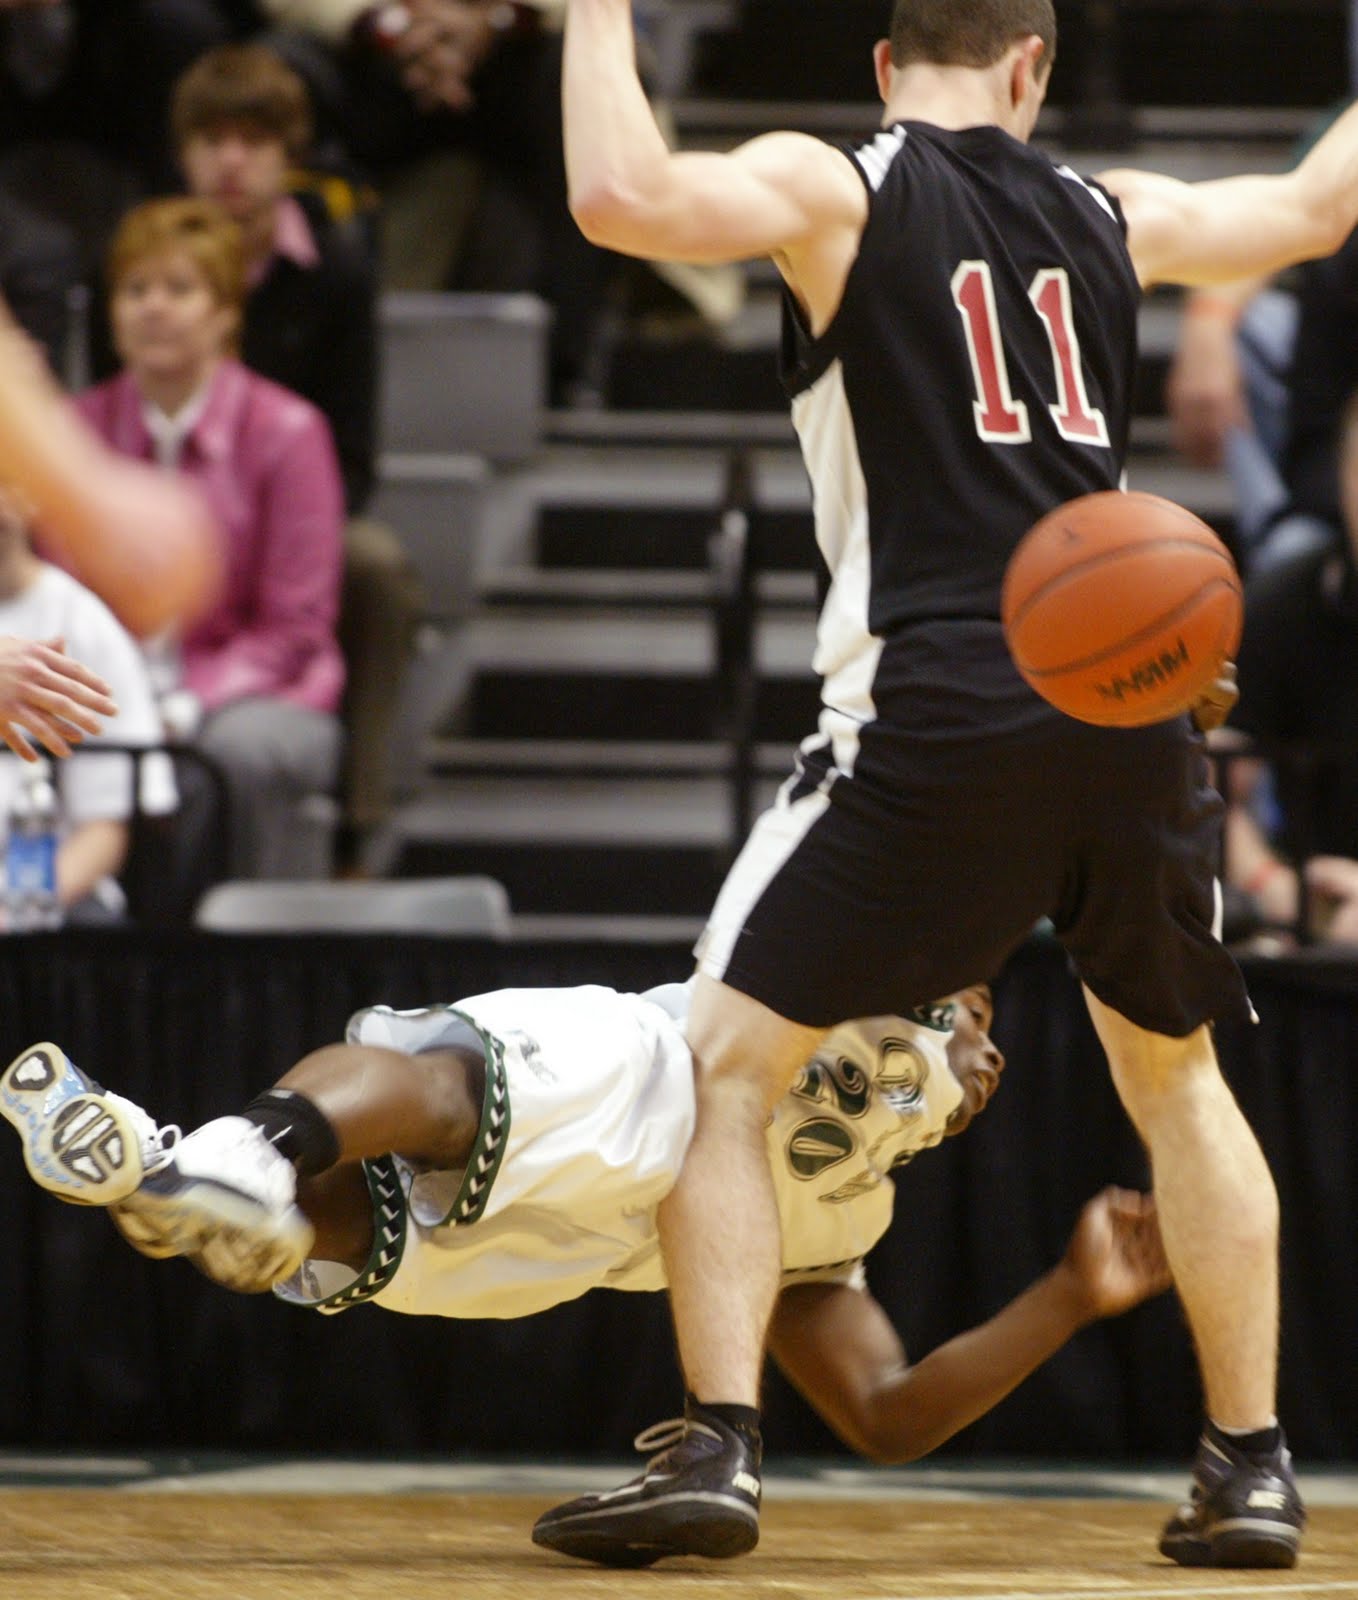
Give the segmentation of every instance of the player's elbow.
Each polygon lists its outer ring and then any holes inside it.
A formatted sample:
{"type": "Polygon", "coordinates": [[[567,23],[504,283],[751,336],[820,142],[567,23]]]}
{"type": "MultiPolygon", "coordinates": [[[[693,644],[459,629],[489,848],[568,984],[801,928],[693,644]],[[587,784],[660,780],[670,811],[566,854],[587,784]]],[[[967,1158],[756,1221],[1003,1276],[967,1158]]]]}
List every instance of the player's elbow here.
{"type": "Polygon", "coordinates": [[[1339,207],[1335,206],[1329,208],[1322,223],[1323,244],[1316,254],[1316,259],[1323,259],[1336,253],[1345,243],[1358,221],[1352,206],[1339,207]]]}
{"type": "Polygon", "coordinates": [[[588,187],[572,187],[569,199],[571,215],[585,238],[595,245],[608,246],[610,238],[610,228],[617,224],[618,202],[616,192],[606,185],[595,184],[588,187]]]}
{"type": "Polygon", "coordinates": [[[1303,259],[1322,259],[1334,254],[1346,241],[1358,221],[1353,201],[1348,189],[1342,193],[1326,190],[1304,199],[1302,209],[1305,240],[1303,259]]]}
{"type": "Polygon", "coordinates": [[[913,1463],[929,1453],[931,1446],[913,1429],[883,1419],[871,1422],[861,1432],[855,1442],[856,1451],[874,1465],[888,1467],[913,1463]]]}
{"type": "Polygon", "coordinates": [[[585,238],[600,247],[627,252],[639,228],[644,227],[645,208],[641,196],[633,189],[606,177],[588,184],[572,186],[569,202],[572,216],[585,238]]]}
{"type": "Polygon", "coordinates": [[[897,1466],[919,1460],[941,1441],[919,1425],[919,1418],[913,1414],[913,1408],[899,1406],[886,1399],[865,1395],[850,1415],[841,1415],[839,1430],[844,1442],[867,1460],[878,1466],[897,1466]]]}

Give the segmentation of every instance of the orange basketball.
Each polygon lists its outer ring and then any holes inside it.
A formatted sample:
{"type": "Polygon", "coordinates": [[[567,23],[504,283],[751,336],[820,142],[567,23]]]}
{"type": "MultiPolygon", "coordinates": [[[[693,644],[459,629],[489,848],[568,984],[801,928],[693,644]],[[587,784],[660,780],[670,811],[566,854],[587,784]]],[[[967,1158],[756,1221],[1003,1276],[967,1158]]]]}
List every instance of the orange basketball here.
{"type": "Polygon", "coordinates": [[[1238,646],[1243,622],[1243,588],[1230,553],[1209,525],[1179,505],[1152,494],[1106,491],[1069,501],[1042,518],[1023,538],[1009,561],[1002,592],[1002,620],[1011,655],[1024,679],[1057,708],[1080,720],[1106,726],[1137,726],[1167,719],[1191,708],[1238,646]]]}

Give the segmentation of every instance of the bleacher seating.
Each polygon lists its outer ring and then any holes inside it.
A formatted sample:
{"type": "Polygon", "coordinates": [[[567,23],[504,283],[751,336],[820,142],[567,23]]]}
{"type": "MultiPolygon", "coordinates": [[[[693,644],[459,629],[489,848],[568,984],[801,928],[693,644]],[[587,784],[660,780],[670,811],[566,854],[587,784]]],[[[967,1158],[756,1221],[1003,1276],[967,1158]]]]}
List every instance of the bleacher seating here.
{"type": "Polygon", "coordinates": [[[528,294],[460,294],[405,291],[385,293],[379,306],[383,354],[380,430],[383,449],[396,453],[458,450],[500,461],[518,461],[531,457],[539,441],[545,377],[548,310],[542,301],[528,294]]]}
{"type": "Polygon", "coordinates": [[[507,937],[511,926],[510,902],[502,885],[482,875],[373,882],[341,882],[232,880],[213,886],[201,900],[194,917],[197,928],[220,933],[289,932],[344,932],[507,937]]]}
{"type": "MultiPolygon", "coordinates": [[[[390,369],[383,493],[395,521],[422,526],[411,546],[433,585],[433,609],[454,621],[426,661],[401,731],[407,800],[372,850],[371,866],[399,874],[488,873],[507,885],[519,915],[700,918],[710,902],[750,804],[766,798],[815,714],[810,664],[815,592],[809,493],[776,380],[777,282],[769,266],[751,266],[746,309],[720,333],[675,335],[638,322],[612,344],[598,407],[544,411],[541,368],[529,350],[542,325],[504,323],[502,310],[461,296],[390,302],[384,317],[390,369]],[[749,462],[748,490],[735,510],[748,521],[759,616],[752,641],[757,684],[747,771],[733,768],[729,712],[718,677],[717,575],[709,558],[737,456],[749,462]],[[460,476],[443,451],[486,455],[492,466],[460,476]],[[449,511],[430,510],[455,481],[465,503],[449,511]],[[453,524],[479,517],[478,531],[447,547],[453,524]]],[[[1063,60],[1037,142],[1085,172],[1128,160],[1191,178],[1284,167],[1315,111],[1342,87],[1344,6],[1272,0],[1201,0],[1195,5],[1139,0],[1113,9],[1060,5],[1063,60]],[[1190,81],[1205,38],[1223,63],[1212,79],[1233,84],[1230,104],[1190,81]],[[1090,85],[1114,97],[1098,116],[1079,97],[1090,85]],[[1104,33],[1090,27],[1096,11],[1117,13],[1104,33]],[[1089,144],[1090,133],[1116,134],[1116,148],[1089,144]],[[1102,50],[1100,73],[1077,69],[1102,50]]],[[[665,85],[682,141],[718,148],[770,126],[799,125],[833,138],[862,135],[876,124],[868,54],[885,18],[885,0],[668,0],[641,13],[671,14],[665,85]]],[[[1130,482],[1186,503],[1230,536],[1232,507],[1223,475],[1192,469],[1170,453],[1161,397],[1177,333],[1178,295],[1157,293],[1146,300],[1130,482]]]]}

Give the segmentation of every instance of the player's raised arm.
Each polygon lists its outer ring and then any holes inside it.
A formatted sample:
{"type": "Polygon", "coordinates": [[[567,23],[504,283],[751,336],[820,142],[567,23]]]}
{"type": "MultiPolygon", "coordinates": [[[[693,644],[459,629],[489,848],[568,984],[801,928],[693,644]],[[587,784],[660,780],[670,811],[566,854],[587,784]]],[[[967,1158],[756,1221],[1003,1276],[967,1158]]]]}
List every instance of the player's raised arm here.
{"type": "Polygon", "coordinates": [[[985,1323],[949,1340],[912,1367],[897,1333],[880,1305],[866,1291],[835,1283],[791,1286],[778,1300],[770,1330],[769,1350],[790,1381],[847,1444],[871,1459],[888,1464],[918,1459],[987,1412],[1088,1323],[1126,1310],[1168,1287],[1170,1281],[1150,1197],[1111,1187],[1086,1204],[1062,1261],[985,1323]]]}
{"type": "Polygon", "coordinates": [[[1297,261],[1333,254],[1358,222],[1358,108],[1357,104],[1341,115],[1296,168],[1284,174],[1242,176],[1192,183],[1131,169],[1117,169],[1101,175],[1100,181],[1120,199],[1127,221],[1129,247],[1142,285],[1165,283],[1204,285],[1268,274],[1297,261]]]}
{"type": "Polygon", "coordinates": [[[799,248],[816,232],[818,251],[825,248],[824,232],[839,223],[855,242],[867,214],[867,193],[848,159],[821,140],[790,132],[766,134],[728,154],[671,151],[657,125],[637,74],[630,0],[568,0],[563,78],[566,160],[572,213],[589,239],[605,247],[644,258],[702,262],[731,261],[767,255],[795,259],[799,248]]]}
{"type": "Polygon", "coordinates": [[[0,481],[19,491],[35,510],[45,544],[69,562],[77,576],[109,604],[132,631],[142,635],[197,614],[211,598],[221,577],[219,535],[198,490],[180,478],[108,450],[70,407],[40,353],[0,301],[0,481]]]}

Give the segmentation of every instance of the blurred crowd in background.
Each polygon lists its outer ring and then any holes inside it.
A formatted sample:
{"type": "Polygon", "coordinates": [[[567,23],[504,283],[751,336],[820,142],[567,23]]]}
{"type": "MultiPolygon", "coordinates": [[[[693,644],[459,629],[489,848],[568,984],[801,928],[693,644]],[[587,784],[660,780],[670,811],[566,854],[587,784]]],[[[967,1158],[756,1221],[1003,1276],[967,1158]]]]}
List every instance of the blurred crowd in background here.
{"type": "MultiPolygon", "coordinates": [[[[160,824],[154,894],[160,916],[185,917],[213,877],[309,877],[344,869],[391,805],[385,742],[425,600],[398,533],[365,515],[377,475],[381,293],[397,289],[531,291],[552,309],[547,401],[566,408],[592,396],[591,353],[624,268],[581,236],[567,210],[559,103],[561,0],[0,0],[0,292],[72,390],[85,417],[116,448],[198,479],[228,539],[227,584],[215,608],[180,636],[137,641],[137,650],[91,644],[128,715],[110,734],[124,743],[170,743],[181,759],[141,776],[141,813],[160,824]],[[314,796],[334,797],[341,827],[318,851],[303,819],[314,796]]],[[[1174,445],[1186,461],[1230,473],[1233,547],[1248,586],[1238,705],[1222,778],[1229,799],[1227,872],[1247,924],[1358,943],[1358,235],[1335,255],[1274,282],[1223,286],[1187,297],[1166,397],[1174,445]]],[[[121,917],[133,786],[125,775],[68,820],[61,896],[71,917],[121,917]]],[[[71,599],[22,506],[0,498],[0,609],[14,632],[42,594],[71,599]]],[[[6,756],[0,802],[17,786],[17,766],[6,756]]],[[[1095,59],[1076,37],[1072,66],[1095,59]]]]}

